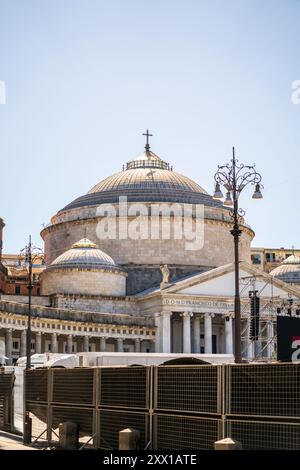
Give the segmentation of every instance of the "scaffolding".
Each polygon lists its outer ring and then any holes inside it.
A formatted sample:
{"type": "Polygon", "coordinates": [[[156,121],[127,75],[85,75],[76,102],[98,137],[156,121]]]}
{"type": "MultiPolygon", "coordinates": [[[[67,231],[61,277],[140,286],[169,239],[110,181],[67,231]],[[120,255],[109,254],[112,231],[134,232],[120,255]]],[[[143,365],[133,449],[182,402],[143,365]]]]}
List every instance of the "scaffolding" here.
{"type": "Polygon", "coordinates": [[[254,361],[273,362],[277,360],[277,340],[276,321],[278,315],[300,316],[300,298],[290,296],[286,299],[274,295],[273,279],[266,280],[264,276],[257,275],[247,277],[241,278],[241,295],[247,292],[257,292],[256,296],[260,298],[259,321],[258,334],[256,340],[251,340],[250,336],[251,312],[249,301],[243,301],[241,310],[242,324],[242,356],[249,361],[254,361]],[[271,296],[265,297],[262,295],[268,285],[271,289],[271,296]],[[258,288],[258,277],[260,281],[260,288],[258,288]]]}

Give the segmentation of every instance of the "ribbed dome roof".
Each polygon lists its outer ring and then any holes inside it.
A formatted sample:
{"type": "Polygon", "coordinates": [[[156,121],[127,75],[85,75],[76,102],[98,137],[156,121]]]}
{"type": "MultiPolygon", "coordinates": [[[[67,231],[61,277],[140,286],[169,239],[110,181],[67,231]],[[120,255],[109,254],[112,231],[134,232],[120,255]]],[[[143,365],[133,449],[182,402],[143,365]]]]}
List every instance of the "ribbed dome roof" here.
{"type": "Polygon", "coordinates": [[[291,255],[279,266],[274,269],[270,272],[270,275],[287,283],[300,284],[300,258],[294,255],[291,255]]]}
{"type": "Polygon", "coordinates": [[[105,269],[117,271],[122,271],[122,269],[116,264],[112,258],[101,250],[97,248],[96,244],[85,238],[72,245],[72,248],[63,253],[54,260],[47,269],[67,268],[69,269],[73,268],[86,269],[105,269]]]}
{"type": "Polygon", "coordinates": [[[170,165],[148,149],[139,157],[127,163],[126,169],[107,178],[97,184],[85,195],[78,198],[64,208],[64,210],[85,206],[119,202],[119,196],[126,196],[129,202],[173,202],[197,204],[202,204],[217,207],[223,206],[219,201],[215,201],[204,189],[191,179],[181,174],[174,171],[170,165]]]}

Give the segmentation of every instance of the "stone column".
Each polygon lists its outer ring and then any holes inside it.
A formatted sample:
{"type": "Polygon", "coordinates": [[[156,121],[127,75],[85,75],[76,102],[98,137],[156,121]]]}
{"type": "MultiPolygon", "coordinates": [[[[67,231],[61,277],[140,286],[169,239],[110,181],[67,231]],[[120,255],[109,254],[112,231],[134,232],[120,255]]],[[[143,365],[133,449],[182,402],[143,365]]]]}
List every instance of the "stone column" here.
{"type": "Polygon", "coordinates": [[[58,333],[52,333],[51,336],[51,353],[57,353],[58,351],[57,334],[58,333]]]}
{"type": "Polygon", "coordinates": [[[72,335],[70,335],[72,334],[68,335],[67,340],[67,353],[70,354],[72,353],[73,339],[72,335]]]}
{"type": "Polygon", "coordinates": [[[200,353],[201,351],[201,345],[200,340],[201,342],[200,329],[200,317],[198,316],[194,316],[193,326],[194,340],[194,352],[196,353],[200,353]]]}
{"type": "Polygon", "coordinates": [[[232,317],[233,316],[229,315],[225,317],[225,353],[228,354],[233,354],[233,336],[232,321],[232,317]]]}
{"type": "Polygon", "coordinates": [[[26,356],[26,351],[27,335],[26,330],[22,330],[21,332],[20,349],[20,353],[19,351],[20,357],[22,357],[26,356]]]}
{"type": "Polygon", "coordinates": [[[183,322],[183,353],[191,353],[191,318],[193,314],[190,312],[185,312],[182,314],[183,322]]]}
{"type": "Polygon", "coordinates": [[[117,352],[122,352],[124,351],[123,346],[123,338],[117,338],[117,352]]]}
{"type": "Polygon", "coordinates": [[[206,313],[204,319],[205,335],[204,333],[205,339],[205,354],[211,354],[212,352],[212,315],[208,313],[206,313]]]}
{"type": "Polygon", "coordinates": [[[41,352],[41,348],[42,350],[41,346],[42,334],[41,332],[36,332],[35,339],[35,353],[36,353],[40,354],[41,352]]]}
{"type": "Polygon", "coordinates": [[[273,321],[270,319],[267,324],[267,356],[268,358],[272,358],[273,357],[274,343],[273,339],[274,337],[274,328],[273,321]]]}
{"type": "Polygon", "coordinates": [[[105,352],[106,350],[106,337],[100,337],[100,352],[105,352]]]}
{"type": "Polygon", "coordinates": [[[84,336],[83,339],[83,352],[89,352],[89,338],[88,336],[84,336]]]}
{"type": "Polygon", "coordinates": [[[135,352],[140,352],[141,350],[141,340],[138,338],[136,338],[135,341],[135,352]]]}
{"type": "Polygon", "coordinates": [[[161,352],[162,349],[161,344],[161,328],[162,330],[161,322],[162,324],[161,316],[158,312],[154,315],[155,319],[156,332],[155,337],[155,352],[157,353],[161,352]]]}
{"type": "Polygon", "coordinates": [[[12,363],[12,345],[13,347],[12,340],[12,329],[7,329],[5,332],[5,340],[6,344],[5,349],[5,354],[8,359],[8,365],[11,365],[12,363]]]}
{"type": "Polygon", "coordinates": [[[170,353],[171,351],[171,318],[172,312],[166,311],[167,312],[162,312],[161,325],[161,335],[162,341],[161,339],[162,347],[162,351],[160,352],[166,353],[170,353]]]}

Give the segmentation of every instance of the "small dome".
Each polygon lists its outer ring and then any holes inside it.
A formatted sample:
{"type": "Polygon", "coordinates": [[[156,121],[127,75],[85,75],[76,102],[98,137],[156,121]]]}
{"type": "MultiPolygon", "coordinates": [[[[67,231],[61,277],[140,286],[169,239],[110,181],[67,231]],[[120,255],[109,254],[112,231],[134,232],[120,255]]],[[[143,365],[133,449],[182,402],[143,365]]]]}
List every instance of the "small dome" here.
{"type": "Polygon", "coordinates": [[[122,270],[109,255],[96,247],[98,246],[86,238],[84,238],[73,244],[71,248],[56,258],[47,269],[62,268],[70,269],[74,268],[81,269],[92,269],[122,271],[122,270]]]}
{"type": "Polygon", "coordinates": [[[270,275],[285,282],[293,284],[300,284],[300,257],[293,255],[291,255],[279,266],[274,269],[270,272],[270,275]]]}

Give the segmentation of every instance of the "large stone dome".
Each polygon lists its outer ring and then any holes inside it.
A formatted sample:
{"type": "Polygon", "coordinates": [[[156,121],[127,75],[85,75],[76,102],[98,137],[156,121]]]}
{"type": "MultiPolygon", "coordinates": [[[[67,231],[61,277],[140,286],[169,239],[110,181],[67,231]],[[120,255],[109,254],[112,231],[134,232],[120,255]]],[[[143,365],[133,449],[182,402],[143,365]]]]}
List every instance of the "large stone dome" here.
{"type": "Polygon", "coordinates": [[[279,266],[272,270],[270,273],[273,277],[281,280],[288,283],[295,284],[300,284],[300,258],[294,255],[291,255],[279,266]]]}
{"type": "MultiPolygon", "coordinates": [[[[46,267],[51,266],[54,260],[61,255],[58,262],[69,263],[65,253],[71,245],[81,238],[84,231],[90,240],[101,247],[128,275],[126,282],[126,294],[130,295],[160,284],[162,278],[160,266],[167,264],[170,271],[170,280],[230,263],[234,258],[232,235],[231,236],[232,222],[229,209],[219,201],[215,201],[201,186],[188,177],[174,171],[170,164],[151,151],[148,140],[144,151],[138,158],[128,161],[121,171],[100,181],[85,195],[79,197],[55,214],[51,219],[51,223],[42,230],[41,234],[45,243],[46,267]],[[184,213],[190,213],[190,232],[186,237],[185,228],[189,231],[187,220],[181,221],[182,236],[178,236],[178,217],[174,217],[174,207],[179,208],[184,213]],[[200,242],[197,249],[187,249],[190,237],[198,235],[200,242]],[[108,218],[109,213],[112,230],[108,233],[104,228],[108,218]],[[140,213],[145,223],[142,230],[137,229],[140,213]],[[127,205],[118,204],[125,202],[121,197],[127,197],[127,205]],[[102,204],[108,204],[107,212],[102,204]],[[152,209],[159,216],[153,216],[152,209]],[[166,227],[165,223],[169,224],[169,231],[166,227]],[[127,211],[124,216],[124,206],[127,211]]],[[[249,226],[244,225],[240,239],[240,260],[250,261],[250,243],[254,234],[249,226]]],[[[212,180],[208,186],[213,186],[212,180]]]]}
{"type": "Polygon", "coordinates": [[[207,206],[220,207],[221,203],[213,199],[204,189],[191,179],[179,173],[173,171],[173,168],[150,150],[146,150],[143,154],[137,158],[128,162],[125,169],[103,180],[97,184],[85,195],[79,197],[62,209],[63,211],[85,206],[97,205],[105,203],[114,203],[118,202],[120,196],[126,196],[128,202],[172,202],[196,204],[202,204],[207,206]]]}

